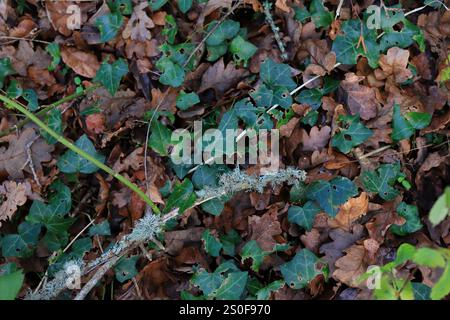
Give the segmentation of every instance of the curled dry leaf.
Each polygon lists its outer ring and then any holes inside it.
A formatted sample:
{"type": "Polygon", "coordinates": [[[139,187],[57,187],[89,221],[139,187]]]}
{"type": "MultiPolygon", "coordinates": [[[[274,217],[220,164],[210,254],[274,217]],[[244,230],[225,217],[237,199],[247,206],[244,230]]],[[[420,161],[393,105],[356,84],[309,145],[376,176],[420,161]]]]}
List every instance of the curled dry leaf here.
{"type": "Polygon", "coordinates": [[[333,278],[351,287],[357,288],[365,284],[363,283],[359,283],[358,279],[362,274],[366,272],[368,266],[366,262],[366,256],[367,252],[366,248],[362,245],[353,245],[353,246],[345,250],[346,255],[338,259],[335,264],[336,270],[332,274],[333,278]]]}
{"type": "Polygon", "coordinates": [[[379,80],[385,79],[389,77],[393,77],[396,83],[402,83],[412,77],[412,71],[408,69],[409,51],[397,47],[393,47],[388,50],[386,55],[382,54],[379,60],[379,62],[381,69],[375,70],[375,77],[379,80]]]}
{"type": "Polygon", "coordinates": [[[1,204],[0,209],[0,227],[2,222],[7,220],[11,218],[17,210],[19,206],[22,206],[26,202],[31,190],[30,184],[27,182],[22,183],[20,182],[18,183],[14,181],[5,181],[0,187],[0,193],[5,198],[1,204]]]}
{"type": "Polygon", "coordinates": [[[61,49],[61,56],[63,61],[67,65],[76,73],[87,78],[94,78],[98,69],[100,68],[100,64],[96,56],[92,53],[85,52],[75,48],[71,47],[63,46],[61,49]]]}
{"type": "Polygon", "coordinates": [[[368,194],[363,191],[359,197],[349,199],[348,201],[341,206],[338,213],[334,219],[329,219],[328,222],[331,228],[341,228],[349,232],[353,223],[361,217],[366,214],[368,210],[369,200],[368,194]]]}

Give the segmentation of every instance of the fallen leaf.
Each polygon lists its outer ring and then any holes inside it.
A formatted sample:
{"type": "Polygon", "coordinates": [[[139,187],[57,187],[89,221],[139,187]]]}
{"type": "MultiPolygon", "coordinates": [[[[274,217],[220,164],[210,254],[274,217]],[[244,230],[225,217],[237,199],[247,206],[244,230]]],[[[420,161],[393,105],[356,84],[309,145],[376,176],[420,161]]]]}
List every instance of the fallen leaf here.
{"type": "Polygon", "coordinates": [[[100,64],[97,58],[94,54],[82,51],[72,47],[63,46],[61,49],[61,56],[63,61],[76,73],[87,78],[94,78],[98,69],[100,68],[100,64]]]}
{"type": "Polygon", "coordinates": [[[262,250],[267,251],[272,251],[277,243],[273,237],[280,235],[282,231],[281,226],[277,218],[277,211],[272,209],[267,211],[264,215],[260,216],[253,215],[248,218],[249,230],[250,235],[249,239],[257,241],[262,250]]]}
{"type": "Polygon", "coordinates": [[[363,191],[359,197],[349,199],[348,201],[341,206],[338,213],[334,219],[329,219],[328,222],[331,228],[341,228],[349,232],[353,223],[361,217],[366,214],[368,209],[369,201],[368,195],[363,191]]]}
{"type": "Polygon", "coordinates": [[[0,208],[0,228],[2,224],[1,221],[5,221],[12,218],[12,217],[17,210],[19,206],[22,206],[27,200],[27,196],[31,190],[29,184],[27,189],[26,183],[18,183],[14,181],[5,181],[0,187],[0,192],[5,198],[1,204],[0,208]]]}
{"type": "Polygon", "coordinates": [[[142,2],[134,7],[132,15],[122,33],[122,37],[125,39],[132,38],[130,39],[143,42],[152,39],[151,32],[147,30],[155,27],[153,20],[149,18],[145,10],[148,6],[148,2],[142,2]]]}
{"type": "Polygon", "coordinates": [[[375,75],[378,80],[382,80],[391,76],[394,78],[396,83],[402,83],[412,77],[412,72],[408,69],[409,51],[397,47],[393,47],[388,50],[386,55],[382,54],[380,57],[379,62],[381,69],[375,70],[375,75]]]}
{"type": "Polygon", "coordinates": [[[215,90],[216,94],[220,97],[228,90],[238,83],[242,79],[250,73],[246,69],[237,67],[233,62],[229,62],[225,69],[223,58],[222,58],[207,69],[205,73],[203,74],[200,87],[199,92],[202,92],[206,90],[211,88],[215,90]]]}
{"type": "Polygon", "coordinates": [[[330,139],[331,128],[329,126],[325,126],[320,129],[316,126],[311,128],[309,135],[303,128],[301,138],[302,145],[301,150],[306,151],[310,151],[319,150],[325,147],[328,143],[330,139]]]}
{"type": "Polygon", "coordinates": [[[364,282],[360,283],[357,281],[360,276],[367,271],[368,264],[365,261],[367,251],[363,245],[353,245],[353,246],[345,250],[346,255],[340,258],[335,262],[336,270],[332,274],[333,278],[351,287],[357,288],[364,285],[364,282]]]}

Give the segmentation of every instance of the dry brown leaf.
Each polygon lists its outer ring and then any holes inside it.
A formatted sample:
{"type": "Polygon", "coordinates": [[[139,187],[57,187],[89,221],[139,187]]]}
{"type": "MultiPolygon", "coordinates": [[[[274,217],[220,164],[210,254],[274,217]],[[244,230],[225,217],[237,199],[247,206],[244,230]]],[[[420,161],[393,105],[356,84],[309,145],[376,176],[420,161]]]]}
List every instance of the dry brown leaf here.
{"type": "Polygon", "coordinates": [[[313,126],[309,134],[303,128],[301,138],[302,146],[301,150],[306,151],[310,151],[319,150],[325,147],[328,143],[330,139],[331,128],[329,126],[325,126],[320,129],[316,126],[313,126]]]}
{"type": "Polygon", "coordinates": [[[132,40],[141,41],[146,41],[152,38],[150,31],[147,30],[155,27],[153,20],[149,18],[145,10],[148,6],[148,2],[142,2],[135,6],[131,17],[122,33],[122,37],[125,39],[131,38],[132,40]]]}
{"type": "Polygon", "coordinates": [[[317,253],[319,248],[320,242],[320,233],[317,228],[312,228],[311,231],[306,231],[305,234],[300,236],[300,238],[305,247],[313,252],[317,253]]]}
{"type": "Polygon", "coordinates": [[[63,46],[61,49],[62,60],[76,73],[87,78],[95,78],[96,73],[100,66],[100,64],[96,56],[92,53],[85,52],[75,48],[71,47],[63,46]]]}
{"type": "Polygon", "coordinates": [[[341,86],[346,94],[346,102],[352,114],[360,114],[361,118],[365,120],[368,120],[377,116],[378,110],[380,108],[380,104],[376,98],[375,89],[359,84],[364,78],[358,76],[353,73],[347,73],[344,80],[341,82],[341,86]]]}
{"type": "Polygon", "coordinates": [[[19,206],[22,206],[27,200],[27,196],[30,192],[31,188],[28,182],[24,183],[18,183],[14,181],[5,181],[0,187],[0,193],[7,199],[4,199],[0,207],[0,226],[1,228],[2,223],[1,221],[5,221],[12,218],[12,217],[17,210],[19,206]]]}
{"type": "Polygon", "coordinates": [[[27,146],[31,145],[31,156],[34,167],[38,174],[42,171],[42,167],[41,163],[50,161],[52,157],[50,153],[55,148],[51,145],[49,145],[41,138],[39,138],[34,129],[28,128],[20,133],[19,138],[14,135],[10,138],[8,148],[5,152],[5,148],[0,148],[0,171],[6,171],[12,179],[20,179],[24,178],[23,171],[31,172],[28,162],[27,146]]]}
{"type": "Polygon", "coordinates": [[[22,38],[27,37],[33,29],[37,27],[36,23],[33,20],[29,19],[25,19],[21,21],[20,21],[18,25],[10,30],[9,36],[13,37],[22,38]]]}
{"type": "Polygon", "coordinates": [[[328,222],[331,228],[341,228],[349,232],[353,223],[361,217],[366,214],[368,210],[369,200],[368,194],[363,191],[359,197],[349,199],[348,201],[341,206],[338,213],[334,219],[329,219],[328,222]]]}
{"type": "Polygon", "coordinates": [[[211,88],[215,90],[216,94],[220,97],[228,90],[238,83],[241,79],[250,73],[245,69],[236,67],[234,63],[229,62],[225,69],[223,58],[221,59],[209,67],[203,75],[199,92],[202,92],[206,90],[211,88]]]}
{"type": "Polygon", "coordinates": [[[380,72],[375,72],[375,75],[378,80],[381,80],[391,76],[394,78],[396,83],[402,83],[412,77],[412,72],[408,68],[409,50],[401,49],[397,47],[393,47],[388,50],[386,55],[382,54],[379,60],[379,64],[382,70],[379,69],[375,71],[382,71],[380,72]]]}
{"type": "Polygon", "coordinates": [[[291,11],[291,8],[287,5],[286,0],[276,0],[275,6],[281,10],[288,13],[291,11]]]}
{"type": "Polygon", "coordinates": [[[277,209],[272,209],[267,211],[264,215],[260,216],[253,215],[248,218],[248,221],[250,233],[250,239],[257,241],[262,250],[267,251],[272,251],[277,243],[274,239],[274,236],[280,235],[282,231],[280,224],[277,218],[277,209]]]}
{"type": "Polygon", "coordinates": [[[367,271],[367,265],[365,259],[367,251],[363,245],[353,245],[353,246],[345,250],[346,255],[338,259],[335,263],[336,269],[332,275],[335,279],[351,287],[356,288],[364,284],[357,281],[360,276],[367,271]]]}

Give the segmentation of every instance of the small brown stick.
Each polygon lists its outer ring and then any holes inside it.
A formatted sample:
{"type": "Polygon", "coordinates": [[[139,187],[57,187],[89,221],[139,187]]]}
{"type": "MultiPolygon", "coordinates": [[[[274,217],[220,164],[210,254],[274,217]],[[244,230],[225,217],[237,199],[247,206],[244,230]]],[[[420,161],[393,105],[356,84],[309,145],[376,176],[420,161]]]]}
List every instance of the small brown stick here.
{"type": "Polygon", "coordinates": [[[36,183],[39,187],[42,187],[42,185],[41,185],[35,169],[32,157],[32,152],[31,148],[33,144],[39,137],[40,136],[36,136],[33,140],[27,143],[26,147],[27,157],[27,161],[24,166],[25,166],[28,164],[33,175],[33,177],[36,183]]]}

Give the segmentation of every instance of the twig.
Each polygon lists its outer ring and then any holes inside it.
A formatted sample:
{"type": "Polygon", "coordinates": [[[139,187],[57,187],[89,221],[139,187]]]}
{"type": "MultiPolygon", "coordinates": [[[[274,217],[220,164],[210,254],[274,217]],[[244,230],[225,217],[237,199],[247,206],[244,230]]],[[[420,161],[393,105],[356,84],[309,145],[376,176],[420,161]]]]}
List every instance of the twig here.
{"type": "Polygon", "coordinates": [[[270,26],[274,35],[274,37],[281,52],[281,56],[282,60],[288,60],[288,56],[286,52],[285,48],[280,36],[279,31],[279,27],[276,26],[270,11],[273,4],[266,0],[263,4],[265,17],[267,22],[270,26]]]}
{"type": "Polygon", "coordinates": [[[36,173],[32,157],[32,152],[31,148],[34,143],[39,137],[39,135],[37,135],[33,140],[27,143],[26,147],[27,159],[27,163],[26,161],[25,166],[28,164],[32,173],[34,179],[36,183],[40,188],[41,186],[41,185],[38,177],[36,173]]]}
{"type": "MultiPolygon", "coordinates": [[[[46,106],[42,106],[41,110],[35,114],[38,118],[46,114],[51,110],[66,102],[68,102],[75,99],[80,97],[100,87],[99,85],[93,85],[89,87],[84,89],[83,91],[72,94],[65,97],[51,104],[46,106]]],[[[20,129],[25,125],[31,121],[29,118],[25,118],[25,119],[19,122],[19,123],[8,129],[0,132],[0,138],[5,136],[16,130],[20,129]]]]}
{"type": "Polygon", "coordinates": [[[159,209],[147,195],[136,185],[123,176],[112,169],[91,155],[74,145],[74,144],[55,132],[44,123],[35,115],[29,111],[22,105],[16,101],[11,99],[0,93],[0,102],[1,100],[8,109],[16,109],[27,117],[59,142],[68,148],[118,180],[133,191],[153,209],[153,211],[159,214],[161,213],[159,209]]]}
{"type": "Polygon", "coordinates": [[[335,20],[337,20],[340,14],[344,1],[345,0],[340,0],[340,1],[337,8],[335,18],[335,20]]]}

